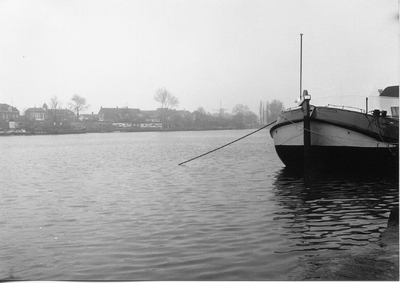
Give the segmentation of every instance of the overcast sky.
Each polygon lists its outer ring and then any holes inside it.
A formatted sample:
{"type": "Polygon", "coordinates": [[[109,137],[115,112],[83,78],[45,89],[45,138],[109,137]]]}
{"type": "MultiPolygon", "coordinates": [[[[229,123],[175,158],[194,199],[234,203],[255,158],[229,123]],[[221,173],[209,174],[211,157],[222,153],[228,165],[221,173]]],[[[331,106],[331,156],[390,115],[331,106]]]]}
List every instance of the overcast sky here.
{"type": "Polygon", "coordinates": [[[326,97],[336,95],[367,95],[379,88],[398,84],[399,49],[398,40],[398,0],[172,0],[0,0],[0,102],[16,106],[21,111],[27,108],[47,104],[55,94],[66,108],[74,93],[86,98],[90,107],[86,112],[98,113],[100,107],[127,107],[145,110],[155,109],[160,106],[154,99],[155,90],[164,87],[180,100],[178,109],[195,110],[200,106],[211,112],[221,106],[230,112],[237,103],[245,104],[257,115],[260,101],[279,99],[288,107],[293,106],[299,92],[300,33],[303,33],[303,86],[314,97],[326,97]]]}

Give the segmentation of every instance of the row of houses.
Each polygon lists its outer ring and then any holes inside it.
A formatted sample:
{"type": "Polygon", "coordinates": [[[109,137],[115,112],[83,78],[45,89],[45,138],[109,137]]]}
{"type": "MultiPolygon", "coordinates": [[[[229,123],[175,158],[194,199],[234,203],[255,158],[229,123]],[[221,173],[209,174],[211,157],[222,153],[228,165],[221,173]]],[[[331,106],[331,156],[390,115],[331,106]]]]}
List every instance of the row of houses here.
{"type": "Polygon", "coordinates": [[[76,120],[75,114],[71,110],[65,109],[49,110],[46,104],[41,107],[35,107],[26,109],[24,115],[21,115],[19,110],[15,107],[8,105],[9,104],[0,103],[0,131],[18,129],[34,128],[37,126],[42,125],[46,122],[47,127],[50,123],[54,127],[67,127],[76,120]]]}
{"type": "MultiPolygon", "coordinates": [[[[61,117],[75,117],[75,114],[71,110],[65,109],[49,110],[46,104],[42,105],[44,106],[38,108],[36,107],[32,108],[28,108],[25,112],[25,117],[31,120],[43,121],[54,115],[53,113],[55,113],[61,117]]],[[[15,107],[11,106],[7,104],[0,103],[0,120],[4,121],[5,120],[15,119],[20,117],[20,111],[15,107]]]]}
{"type": "Polygon", "coordinates": [[[79,117],[82,122],[89,121],[95,121],[112,123],[114,126],[126,128],[127,127],[142,128],[170,128],[177,127],[178,122],[183,120],[190,121],[195,117],[191,112],[184,110],[177,110],[163,109],[159,108],[155,110],[141,110],[137,108],[127,108],[129,107],[121,108],[104,108],[102,106],[98,114],[83,114],[79,117]]]}
{"type": "Polygon", "coordinates": [[[137,108],[103,108],[102,106],[98,114],[81,114],[78,118],[71,110],[65,109],[49,109],[45,103],[42,107],[35,107],[26,109],[24,115],[21,116],[19,110],[15,107],[5,104],[0,104],[0,128],[4,129],[21,128],[32,122],[36,124],[47,122],[53,126],[61,126],[76,122],[101,122],[110,123],[114,126],[124,128],[128,127],[143,128],[169,128],[174,126],[173,123],[178,119],[193,119],[192,115],[189,111],[181,110],[167,110],[163,109],[151,110],[141,110],[137,108]]]}

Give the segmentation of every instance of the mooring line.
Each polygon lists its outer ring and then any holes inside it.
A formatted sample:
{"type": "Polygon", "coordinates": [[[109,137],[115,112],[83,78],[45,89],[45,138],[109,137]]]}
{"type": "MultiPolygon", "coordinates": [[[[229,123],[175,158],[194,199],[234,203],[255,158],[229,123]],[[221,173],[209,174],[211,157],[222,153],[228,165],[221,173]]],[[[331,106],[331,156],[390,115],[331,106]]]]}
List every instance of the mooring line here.
{"type": "Polygon", "coordinates": [[[251,135],[273,124],[277,121],[276,120],[272,122],[250,133],[229,143],[219,147],[210,151],[193,158],[190,159],[186,161],[180,163],[177,165],[182,165],[191,161],[199,158],[208,154],[216,151],[234,143],[251,135]]]}

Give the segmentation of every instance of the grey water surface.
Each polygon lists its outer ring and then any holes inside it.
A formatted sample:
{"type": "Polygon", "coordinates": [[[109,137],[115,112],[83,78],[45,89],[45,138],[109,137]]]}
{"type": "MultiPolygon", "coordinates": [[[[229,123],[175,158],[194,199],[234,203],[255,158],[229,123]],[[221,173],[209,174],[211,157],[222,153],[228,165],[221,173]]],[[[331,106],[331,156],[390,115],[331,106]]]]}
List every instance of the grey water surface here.
{"type": "Polygon", "coordinates": [[[267,129],[227,147],[181,166],[179,163],[239,138],[252,130],[228,131],[119,133],[6,137],[0,138],[0,279],[39,280],[291,280],[290,272],[300,257],[322,254],[344,254],[361,252],[366,246],[375,245],[381,232],[385,230],[390,209],[398,203],[398,179],[381,174],[377,176],[358,176],[338,174],[318,175],[311,180],[305,180],[301,173],[287,171],[277,156],[267,129]]]}

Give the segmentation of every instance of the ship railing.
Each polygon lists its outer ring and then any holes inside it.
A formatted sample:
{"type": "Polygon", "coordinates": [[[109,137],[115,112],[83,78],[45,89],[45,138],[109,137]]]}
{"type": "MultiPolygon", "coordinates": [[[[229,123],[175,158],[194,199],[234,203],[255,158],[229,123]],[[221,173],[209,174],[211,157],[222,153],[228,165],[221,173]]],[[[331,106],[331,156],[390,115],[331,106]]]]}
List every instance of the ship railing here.
{"type": "Polygon", "coordinates": [[[331,108],[335,108],[345,110],[350,110],[354,111],[354,110],[358,111],[362,113],[366,113],[367,112],[363,109],[357,107],[349,106],[339,105],[329,104],[325,107],[331,108]]]}
{"type": "Polygon", "coordinates": [[[302,106],[293,106],[295,107],[285,108],[285,109],[281,111],[281,113],[286,112],[297,110],[302,108],[302,106]]]}

